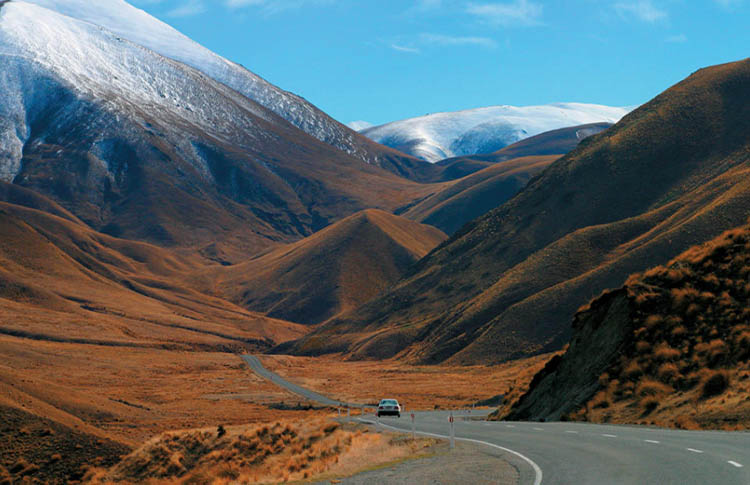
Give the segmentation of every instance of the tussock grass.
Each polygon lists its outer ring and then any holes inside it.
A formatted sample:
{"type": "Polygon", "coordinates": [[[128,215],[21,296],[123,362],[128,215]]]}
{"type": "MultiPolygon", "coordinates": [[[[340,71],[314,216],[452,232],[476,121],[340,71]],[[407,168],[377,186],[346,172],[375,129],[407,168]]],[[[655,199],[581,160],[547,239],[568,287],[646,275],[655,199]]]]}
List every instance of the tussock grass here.
{"type": "Polygon", "coordinates": [[[195,430],[165,433],[151,440],[110,469],[91,469],[85,478],[90,483],[158,483],[181,484],[274,483],[304,480],[324,474],[334,476],[354,473],[361,469],[410,457],[433,445],[435,440],[414,440],[369,432],[365,427],[349,425],[345,426],[322,418],[306,421],[289,422],[279,421],[246,429],[226,428],[224,434],[211,430],[195,430]]]}
{"type": "Polygon", "coordinates": [[[748,282],[750,259],[750,225],[730,231],[703,245],[692,248],[667,264],[630,277],[625,286],[632,310],[633,336],[621,355],[599,379],[600,390],[571,417],[596,421],[631,421],[648,416],[648,422],[685,428],[711,427],[744,428],[750,425],[748,397],[750,390],[750,379],[742,379],[750,367],[750,286],[748,282]]]}

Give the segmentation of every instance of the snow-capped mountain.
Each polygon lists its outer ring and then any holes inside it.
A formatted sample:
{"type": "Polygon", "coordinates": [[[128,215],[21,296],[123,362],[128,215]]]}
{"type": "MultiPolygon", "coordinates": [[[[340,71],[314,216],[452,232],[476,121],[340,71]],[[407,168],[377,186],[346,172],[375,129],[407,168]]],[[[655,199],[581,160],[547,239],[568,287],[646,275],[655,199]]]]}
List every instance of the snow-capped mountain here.
{"type": "Polygon", "coordinates": [[[451,157],[494,152],[523,139],[545,132],[566,127],[603,122],[615,123],[632,109],[580,103],[560,103],[547,105],[522,107],[506,106],[497,106],[453,112],[438,113],[389,123],[361,130],[362,134],[377,142],[433,163],[451,157]]]}
{"type": "Polygon", "coordinates": [[[198,70],[262,105],[314,137],[366,162],[390,168],[398,155],[376,146],[354,131],[333,119],[301,97],[276,87],[245,68],[218,55],[187,37],[170,26],[122,0],[24,0],[73,18],[88,22],[106,29],[129,41],[147,48],[166,57],[179,61],[198,70]]]}
{"type": "MultiPolygon", "coordinates": [[[[162,55],[100,25],[50,9],[37,2],[12,1],[0,4],[0,180],[32,188],[56,200],[97,230],[121,236],[174,245],[197,245],[226,238],[247,254],[270,241],[292,240],[311,233],[332,221],[367,207],[392,209],[410,201],[408,187],[414,185],[312,137],[262,105],[200,71],[162,55]]],[[[117,0],[99,0],[91,4],[123,4],[117,0]]],[[[76,5],[73,1],[51,5],[76,5]]]]}

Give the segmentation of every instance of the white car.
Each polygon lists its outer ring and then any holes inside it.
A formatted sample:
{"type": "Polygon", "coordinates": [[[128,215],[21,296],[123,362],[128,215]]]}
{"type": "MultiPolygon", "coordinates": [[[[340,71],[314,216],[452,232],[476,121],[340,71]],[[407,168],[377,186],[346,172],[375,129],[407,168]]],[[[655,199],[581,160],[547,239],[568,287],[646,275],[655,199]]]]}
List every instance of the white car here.
{"type": "Polygon", "coordinates": [[[379,404],[376,413],[377,417],[389,415],[393,416],[394,415],[400,418],[401,412],[401,407],[396,399],[382,399],[379,404]]]}

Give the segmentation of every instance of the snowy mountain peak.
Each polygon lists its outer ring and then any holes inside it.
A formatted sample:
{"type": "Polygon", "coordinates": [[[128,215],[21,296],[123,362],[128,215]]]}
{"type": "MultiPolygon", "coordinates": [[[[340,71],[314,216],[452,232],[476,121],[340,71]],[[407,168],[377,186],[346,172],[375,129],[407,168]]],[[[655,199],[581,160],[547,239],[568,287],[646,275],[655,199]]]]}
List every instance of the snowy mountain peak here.
{"type": "Polygon", "coordinates": [[[302,98],[278,88],[243,67],[212,52],[165,23],[122,0],[24,0],[72,18],[91,23],[108,30],[125,39],[192,67],[269,109],[310,135],[368,163],[380,163],[379,155],[366,140],[354,131],[339,123],[302,98]]]}
{"type": "Polygon", "coordinates": [[[519,107],[503,105],[451,112],[436,113],[364,129],[360,132],[377,142],[431,162],[436,162],[446,158],[481,153],[491,153],[523,139],[548,131],[573,126],[603,122],[615,123],[632,109],[580,103],[556,103],[547,105],[519,107]]]}

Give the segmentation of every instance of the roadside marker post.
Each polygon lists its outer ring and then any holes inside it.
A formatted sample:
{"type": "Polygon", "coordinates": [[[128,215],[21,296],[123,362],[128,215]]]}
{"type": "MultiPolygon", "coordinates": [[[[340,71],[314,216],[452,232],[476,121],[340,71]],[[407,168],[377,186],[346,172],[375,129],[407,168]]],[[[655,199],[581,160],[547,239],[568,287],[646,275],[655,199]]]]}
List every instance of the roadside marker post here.
{"type": "Polygon", "coordinates": [[[415,414],[412,412],[410,416],[411,416],[411,425],[412,439],[415,439],[415,414]]]}
{"type": "Polygon", "coordinates": [[[452,411],[449,418],[450,427],[450,431],[449,435],[450,437],[450,447],[452,450],[455,446],[455,438],[454,421],[454,417],[452,411]]]}

